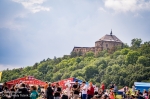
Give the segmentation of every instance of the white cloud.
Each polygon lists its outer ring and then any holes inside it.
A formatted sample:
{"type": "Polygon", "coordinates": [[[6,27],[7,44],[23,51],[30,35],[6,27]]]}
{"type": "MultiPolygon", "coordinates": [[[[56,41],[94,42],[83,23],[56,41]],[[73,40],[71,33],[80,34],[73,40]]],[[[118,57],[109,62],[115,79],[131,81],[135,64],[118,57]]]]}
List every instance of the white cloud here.
{"type": "Polygon", "coordinates": [[[27,9],[34,13],[41,11],[50,11],[50,8],[49,7],[45,7],[40,4],[42,4],[46,1],[44,0],[13,0],[13,1],[21,4],[27,9]]]}
{"type": "Polygon", "coordinates": [[[143,10],[150,10],[150,1],[140,0],[104,0],[105,7],[108,8],[112,9],[117,12],[133,12],[143,10]]]}

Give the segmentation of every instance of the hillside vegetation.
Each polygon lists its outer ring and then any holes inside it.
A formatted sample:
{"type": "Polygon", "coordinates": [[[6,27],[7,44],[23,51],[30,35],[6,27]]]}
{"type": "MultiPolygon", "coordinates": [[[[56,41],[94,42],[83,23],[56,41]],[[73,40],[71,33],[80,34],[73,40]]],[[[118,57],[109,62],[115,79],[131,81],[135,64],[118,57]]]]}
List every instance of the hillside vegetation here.
{"type": "Polygon", "coordinates": [[[85,56],[80,55],[82,54],[81,52],[77,53],[73,53],[72,52],[70,56],[65,56],[61,58],[56,58],[55,56],[53,60],[49,58],[45,60],[45,59],[39,63],[35,63],[33,66],[29,66],[21,69],[5,70],[3,72],[2,78],[2,82],[4,82],[15,79],[19,77],[22,77],[26,75],[31,75],[38,79],[52,82],[71,77],[75,77],[82,80],[87,81],[91,81],[95,84],[99,85],[102,81],[103,82],[107,85],[113,82],[120,86],[129,85],[127,86],[132,86],[135,81],[150,81],[150,40],[149,42],[145,42],[141,45],[142,41],[141,39],[133,39],[131,42],[131,47],[125,44],[123,48],[119,48],[119,47],[114,48],[109,51],[103,51],[99,52],[96,56],[93,52],[89,52],[84,55],[85,56]]]}

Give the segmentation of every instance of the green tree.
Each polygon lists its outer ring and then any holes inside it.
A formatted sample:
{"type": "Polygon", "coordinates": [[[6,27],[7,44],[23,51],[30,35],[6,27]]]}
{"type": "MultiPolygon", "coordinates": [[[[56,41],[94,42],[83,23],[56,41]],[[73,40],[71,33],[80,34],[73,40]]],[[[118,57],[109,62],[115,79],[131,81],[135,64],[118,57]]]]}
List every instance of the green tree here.
{"type": "Polygon", "coordinates": [[[94,53],[90,51],[91,52],[87,52],[85,55],[85,57],[94,57],[94,53]]]}
{"type": "Polygon", "coordinates": [[[70,58],[71,57],[72,58],[77,56],[77,53],[75,52],[71,52],[70,58]]]}
{"type": "Polygon", "coordinates": [[[133,48],[137,48],[141,46],[142,40],[137,38],[133,38],[135,39],[132,39],[131,44],[133,48]]]}
{"type": "Polygon", "coordinates": [[[131,49],[125,48],[121,50],[121,54],[123,55],[127,55],[130,50],[131,49]]]}
{"type": "Polygon", "coordinates": [[[78,57],[76,60],[77,63],[80,63],[81,61],[82,60],[78,57]]]}
{"type": "Polygon", "coordinates": [[[139,55],[140,54],[136,51],[131,51],[127,54],[126,59],[126,63],[129,64],[135,64],[138,59],[139,55]]]}
{"type": "Polygon", "coordinates": [[[143,56],[139,56],[141,57],[138,57],[137,63],[140,64],[145,65],[143,66],[147,66],[147,61],[148,61],[147,57],[143,56]]]}

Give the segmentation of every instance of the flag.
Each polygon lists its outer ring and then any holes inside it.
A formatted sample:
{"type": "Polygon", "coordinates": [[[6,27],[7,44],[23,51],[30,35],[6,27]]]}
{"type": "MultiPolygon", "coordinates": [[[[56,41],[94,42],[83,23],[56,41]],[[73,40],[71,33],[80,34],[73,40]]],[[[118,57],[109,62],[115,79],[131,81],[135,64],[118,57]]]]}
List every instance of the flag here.
{"type": "Polygon", "coordinates": [[[0,74],[0,80],[1,82],[2,73],[1,71],[0,74]]]}

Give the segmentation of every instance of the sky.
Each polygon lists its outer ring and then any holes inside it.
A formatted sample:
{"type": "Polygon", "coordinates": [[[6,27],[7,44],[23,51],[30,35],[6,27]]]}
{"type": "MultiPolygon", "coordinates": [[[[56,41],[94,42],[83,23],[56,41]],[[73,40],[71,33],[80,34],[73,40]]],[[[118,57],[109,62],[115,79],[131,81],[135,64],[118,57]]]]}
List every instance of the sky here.
{"type": "Polygon", "coordinates": [[[44,59],[57,57],[61,57],[64,55],[69,55],[72,50],[74,46],[93,47],[95,44],[95,42],[105,35],[110,33],[112,28],[112,33],[118,37],[121,41],[130,45],[133,38],[140,38],[144,41],[150,41],[150,0],[0,0],[0,71],[8,68],[10,69],[23,67],[30,66],[34,65],[34,63],[39,62],[44,59]]]}

